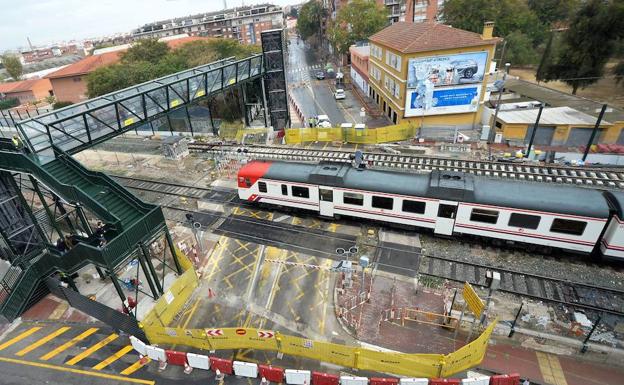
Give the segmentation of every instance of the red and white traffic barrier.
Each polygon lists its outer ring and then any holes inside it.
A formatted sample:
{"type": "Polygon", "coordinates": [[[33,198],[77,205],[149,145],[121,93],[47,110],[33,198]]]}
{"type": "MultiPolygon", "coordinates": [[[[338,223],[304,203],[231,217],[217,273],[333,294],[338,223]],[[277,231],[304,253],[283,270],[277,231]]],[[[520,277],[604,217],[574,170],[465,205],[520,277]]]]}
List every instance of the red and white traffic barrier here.
{"type": "Polygon", "coordinates": [[[159,363],[159,371],[166,369],[168,364],[183,367],[185,373],[189,374],[195,369],[214,371],[219,381],[226,375],[235,375],[241,377],[261,379],[261,385],[269,385],[269,382],[276,384],[285,383],[289,385],[518,385],[520,378],[518,373],[511,374],[473,377],[464,379],[448,378],[406,378],[341,376],[320,372],[304,370],[286,369],[269,365],[251,363],[192,353],[188,353],[171,350],[166,350],[156,346],[147,345],[131,335],[130,342],[141,358],[147,357],[159,363]]]}

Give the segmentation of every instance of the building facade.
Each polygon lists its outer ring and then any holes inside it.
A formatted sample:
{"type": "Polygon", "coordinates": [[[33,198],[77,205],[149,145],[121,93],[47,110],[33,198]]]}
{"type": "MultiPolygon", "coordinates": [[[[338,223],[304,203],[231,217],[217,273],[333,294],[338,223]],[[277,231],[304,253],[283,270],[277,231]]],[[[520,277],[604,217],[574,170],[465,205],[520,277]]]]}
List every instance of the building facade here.
{"type": "Polygon", "coordinates": [[[42,100],[49,96],[53,96],[52,86],[48,79],[34,79],[30,80],[26,80],[14,82],[0,83],[0,99],[8,99],[15,98],[19,100],[20,104],[24,104],[30,102],[42,100]]]}
{"type": "MultiPolygon", "coordinates": [[[[377,4],[387,7],[389,22],[393,23],[401,21],[414,22],[437,21],[438,15],[441,11],[445,0],[376,0],[377,4]]],[[[335,19],[340,9],[350,2],[347,0],[333,0],[330,11],[333,20],[335,19]]]]}
{"type": "Polygon", "coordinates": [[[486,85],[496,44],[500,39],[492,37],[494,23],[486,23],[482,34],[475,33],[432,22],[421,23],[397,22],[370,37],[369,78],[369,94],[393,123],[408,121],[413,122],[421,127],[461,129],[474,128],[479,116],[486,91],[486,85]]]}
{"type": "Polygon", "coordinates": [[[261,4],[236,8],[162,21],[147,24],[133,31],[131,35],[133,39],[150,38],[162,38],[182,34],[187,34],[191,36],[199,36],[229,38],[237,40],[243,44],[260,44],[260,32],[267,30],[285,27],[285,20],[282,7],[269,4],[261,4]]]}
{"type": "Polygon", "coordinates": [[[349,48],[350,56],[350,75],[352,80],[365,95],[369,95],[369,80],[368,76],[369,70],[369,63],[370,46],[352,46],[349,48]]]}

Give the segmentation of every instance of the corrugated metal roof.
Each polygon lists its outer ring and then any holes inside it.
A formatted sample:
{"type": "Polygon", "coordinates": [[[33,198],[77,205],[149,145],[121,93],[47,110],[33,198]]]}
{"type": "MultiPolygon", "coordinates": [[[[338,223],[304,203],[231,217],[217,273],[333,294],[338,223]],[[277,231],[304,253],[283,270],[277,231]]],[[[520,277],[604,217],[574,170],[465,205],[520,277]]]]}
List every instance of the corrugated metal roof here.
{"type": "MultiPolygon", "coordinates": [[[[552,108],[544,108],[539,123],[541,125],[593,125],[597,122],[595,117],[569,107],[556,107],[552,108]]],[[[496,119],[507,124],[530,124],[535,122],[539,108],[533,108],[531,109],[520,109],[508,111],[499,111],[496,119]]],[[[612,124],[603,119],[601,126],[612,124]]]]}

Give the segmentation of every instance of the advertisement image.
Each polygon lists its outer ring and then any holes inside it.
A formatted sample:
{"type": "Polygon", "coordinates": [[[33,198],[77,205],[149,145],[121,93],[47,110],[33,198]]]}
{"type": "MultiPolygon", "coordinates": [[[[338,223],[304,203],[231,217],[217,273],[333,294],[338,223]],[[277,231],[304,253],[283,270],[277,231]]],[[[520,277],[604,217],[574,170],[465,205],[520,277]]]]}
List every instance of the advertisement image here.
{"type": "Polygon", "coordinates": [[[407,117],[442,114],[475,112],[478,108],[481,88],[481,84],[475,85],[459,86],[443,88],[435,88],[430,85],[412,90],[407,91],[405,115],[407,117]]]}
{"type": "Polygon", "coordinates": [[[430,82],[435,87],[480,83],[484,78],[487,60],[487,52],[474,52],[458,54],[426,57],[409,59],[408,64],[408,71],[407,88],[416,88],[426,82],[430,82]]]}

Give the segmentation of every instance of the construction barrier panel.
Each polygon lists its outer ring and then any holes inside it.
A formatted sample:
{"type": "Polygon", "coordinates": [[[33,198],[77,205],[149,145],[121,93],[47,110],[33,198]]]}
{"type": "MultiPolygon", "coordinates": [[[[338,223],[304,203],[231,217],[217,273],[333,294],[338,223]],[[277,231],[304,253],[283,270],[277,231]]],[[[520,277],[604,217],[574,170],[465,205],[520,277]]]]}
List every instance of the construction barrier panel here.
{"type": "Polygon", "coordinates": [[[270,365],[266,365],[260,364],[259,367],[260,376],[271,382],[280,383],[284,382],[284,369],[279,367],[275,367],[270,365]]]}
{"type": "Polygon", "coordinates": [[[130,336],[130,338],[131,344],[135,351],[137,351],[140,355],[145,356],[147,355],[147,345],[143,342],[137,338],[133,336],[130,336]]]}
{"type": "Polygon", "coordinates": [[[429,380],[429,385],[461,385],[461,380],[459,379],[451,379],[437,378],[433,378],[429,380]]]}
{"type": "Polygon", "coordinates": [[[369,385],[394,385],[398,384],[399,380],[398,378],[380,378],[372,377],[371,376],[369,385]]]}
{"type": "Polygon", "coordinates": [[[399,381],[400,385],[428,385],[429,383],[429,379],[427,378],[401,378],[399,381]]]}
{"type": "Polygon", "coordinates": [[[153,360],[156,361],[166,362],[167,359],[166,354],[164,349],[156,347],[151,346],[147,345],[149,346],[146,346],[146,352],[148,357],[153,360]]]}
{"type": "Polygon", "coordinates": [[[312,385],[339,385],[340,380],[338,375],[329,374],[321,372],[317,372],[313,371],[312,374],[312,385]]]}
{"type": "Polygon", "coordinates": [[[210,369],[210,361],[208,356],[192,353],[187,353],[187,358],[189,366],[193,367],[194,368],[208,370],[210,369]]]}
{"type": "Polygon", "coordinates": [[[490,379],[490,385],[515,385],[519,384],[520,378],[519,374],[515,373],[512,374],[498,375],[491,376],[490,379]]]}
{"type": "Polygon", "coordinates": [[[340,379],[340,384],[343,385],[368,385],[368,378],[366,377],[346,376],[341,376],[340,379]]]}
{"type": "Polygon", "coordinates": [[[186,267],[186,271],[175,280],[171,286],[158,300],[150,312],[141,320],[141,324],[145,327],[150,326],[166,326],[170,324],[175,317],[181,310],[192,294],[194,290],[198,285],[198,280],[197,275],[191,263],[183,253],[178,253],[178,259],[181,265],[186,267]]]}
{"type": "Polygon", "coordinates": [[[311,378],[311,372],[307,370],[298,370],[286,369],[285,372],[285,379],[287,384],[292,385],[309,385],[311,378]]]}
{"type": "Polygon", "coordinates": [[[412,138],[415,136],[417,128],[415,124],[409,122],[384,127],[374,128],[363,128],[363,129],[336,127],[327,128],[319,127],[311,127],[286,129],[284,138],[287,144],[298,144],[306,142],[332,142],[336,141],[352,143],[370,144],[400,141],[412,138]]]}
{"type": "Polygon", "coordinates": [[[184,366],[187,362],[187,360],[186,353],[177,351],[169,350],[165,350],[167,363],[174,365],[180,366],[184,366]]]}
{"type": "Polygon", "coordinates": [[[231,360],[214,357],[209,357],[210,363],[210,368],[214,371],[219,370],[221,373],[230,375],[233,374],[233,361],[231,360]]]}
{"type": "Polygon", "coordinates": [[[234,361],[233,364],[234,375],[251,378],[258,378],[258,368],[257,364],[238,361],[234,361]]]}
{"type": "Polygon", "coordinates": [[[461,385],[489,385],[490,383],[490,377],[484,376],[482,377],[470,378],[462,379],[461,381],[461,385]]]}
{"type": "Polygon", "coordinates": [[[473,367],[479,364],[485,356],[490,336],[498,320],[494,320],[484,331],[480,336],[470,343],[455,351],[446,355],[438,377],[447,377],[473,367]]]}

